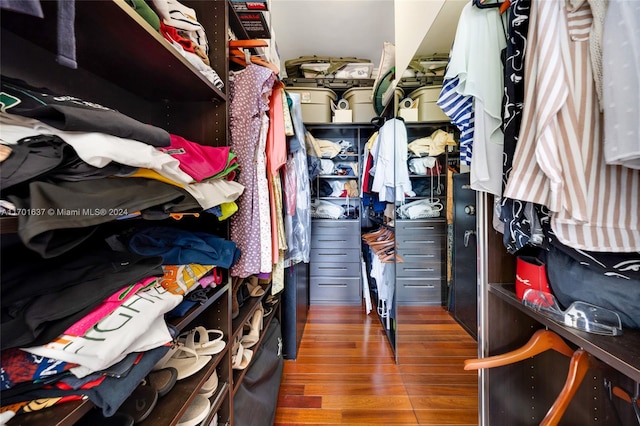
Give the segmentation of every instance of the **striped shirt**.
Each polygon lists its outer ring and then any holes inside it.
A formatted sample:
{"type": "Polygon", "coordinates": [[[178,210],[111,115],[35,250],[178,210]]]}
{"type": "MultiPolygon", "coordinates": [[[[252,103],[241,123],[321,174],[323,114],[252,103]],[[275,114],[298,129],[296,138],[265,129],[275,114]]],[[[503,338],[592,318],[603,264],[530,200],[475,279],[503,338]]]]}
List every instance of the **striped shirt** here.
{"type": "Polygon", "coordinates": [[[458,76],[444,81],[437,104],[450,119],[452,123],[460,130],[460,139],[459,143],[460,155],[460,162],[467,165],[471,164],[474,127],[473,97],[468,95],[463,95],[457,92],[460,84],[460,78],[458,76]]]}
{"type": "Polygon", "coordinates": [[[618,166],[607,165],[604,161],[602,120],[590,63],[589,38],[592,16],[587,2],[575,10],[565,10],[565,0],[533,1],[525,67],[527,81],[522,125],[513,163],[513,168],[505,192],[505,196],[548,206],[552,213],[552,229],[561,242],[573,248],[595,251],[627,252],[640,250],[640,171],[618,166]]]}

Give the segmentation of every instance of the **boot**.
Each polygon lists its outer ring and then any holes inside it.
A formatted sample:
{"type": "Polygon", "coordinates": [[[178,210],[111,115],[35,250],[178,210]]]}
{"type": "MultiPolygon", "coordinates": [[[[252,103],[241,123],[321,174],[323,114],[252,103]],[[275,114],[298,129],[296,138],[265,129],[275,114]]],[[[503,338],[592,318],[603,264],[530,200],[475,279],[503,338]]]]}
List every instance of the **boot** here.
{"type": "Polygon", "coordinates": [[[237,295],[238,290],[243,281],[242,277],[232,277],[232,288],[231,292],[232,296],[232,319],[235,319],[239,314],[239,305],[237,295]]]}

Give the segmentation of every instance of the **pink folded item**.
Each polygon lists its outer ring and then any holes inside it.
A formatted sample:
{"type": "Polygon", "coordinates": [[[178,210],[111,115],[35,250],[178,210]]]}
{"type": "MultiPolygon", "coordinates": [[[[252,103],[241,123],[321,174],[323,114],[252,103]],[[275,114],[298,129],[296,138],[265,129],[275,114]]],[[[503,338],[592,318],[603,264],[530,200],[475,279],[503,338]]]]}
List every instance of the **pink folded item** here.
{"type": "Polygon", "coordinates": [[[157,277],[148,277],[136,283],[119,290],[106,299],[88,314],[68,328],[64,333],[65,335],[82,336],[91,327],[99,322],[103,318],[110,314],[125,301],[140,290],[156,283],[157,277]]]}
{"type": "Polygon", "coordinates": [[[180,169],[191,176],[195,181],[199,182],[212,177],[224,171],[229,161],[230,147],[226,146],[222,147],[207,146],[198,144],[185,139],[183,137],[171,134],[170,137],[171,144],[167,147],[159,149],[163,152],[167,153],[180,162],[180,169]]]}

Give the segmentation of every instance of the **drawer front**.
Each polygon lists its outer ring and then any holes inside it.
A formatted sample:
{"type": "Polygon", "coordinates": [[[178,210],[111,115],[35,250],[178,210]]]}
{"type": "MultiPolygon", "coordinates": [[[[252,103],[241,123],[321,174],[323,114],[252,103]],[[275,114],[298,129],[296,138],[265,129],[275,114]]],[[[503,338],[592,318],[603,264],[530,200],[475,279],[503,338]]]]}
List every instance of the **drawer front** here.
{"type": "Polygon", "coordinates": [[[396,283],[396,299],[399,304],[410,305],[442,305],[442,280],[433,278],[432,279],[420,278],[397,278],[396,283]]]}
{"type": "Polygon", "coordinates": [[[408,245],[398,245],[397,250],[398,254],[406,261],[418,260],[427,261],[444,261],[445,247],[441,244],[423,244],[418,246],[414,245],[406,246],[408,245]]]}
{"type": "Polygon", "coordinates": [[[361,273],[361,263],[349,262],[336,262],[332,263],[322,262],[314,262],[310,264],[310,276],[337,277],[359,278],[361,273]]]}
{"type": "Polygon", "coordinates": [[[396,234],[402,236],[408,237],[415,236],[423,236],[427,235],[432,236],[438,235],[445,236],[447,235],[446,226],[438,223],[430,223],[422,221],[408,220],[398,220],[396,223],[396,234]]]}
{"type": "Polygon", "coordinates": [[[317,236],[338,236],[343,237],[347,236],[354,237],[359,241],[360,237],[360,220],[312,220],[312,229],[311,234],[313,239],[317,236]]]}
{"type": "Polygon", "coordinates": [[[361,303],[361,283],[359,278],[329,277],[310,277],[310,304],[335,304],[356,305],[361,303]]]}
{"type": "Polygon", "coordinates": [[[324,234],[320,235],[315,235],[311,237],[311,249],[319,248],[342,249],[344,248],[359,249],[361,244],[360,234],[354,236],[346,234],[344,235],[329,235],[324,234]]]}
{"type": "Polygon", "coordinates": [[[432,235],[416,234],[412,235],[410,234],[400,235],[396,234],[396,241],[398,245],[398,248],[411,248],[424,249],[424,248],[432,250],[435,248],[440,249],[444,248],[447,238],[445,235],[432,235]]]}
{"type": "Polygon", "coordinates": [[[352,263],[360,262],[360,248],[346,248],[342,246],[336,246],[329,248],[313,248],[313,245],[310,251],[310,263],[312,264],[316,262],[323,263],[331,263],[335,264],[340,263],[352,263]]]}
{"type": "Polygon", "coordinates": [[[399,278],[410,277],[414,278],[437,279],[441,279],[443,271],[442,268],[442,263],[438,262],[426,263],[404,263],[396,263],[396,276],[399,278]]]}

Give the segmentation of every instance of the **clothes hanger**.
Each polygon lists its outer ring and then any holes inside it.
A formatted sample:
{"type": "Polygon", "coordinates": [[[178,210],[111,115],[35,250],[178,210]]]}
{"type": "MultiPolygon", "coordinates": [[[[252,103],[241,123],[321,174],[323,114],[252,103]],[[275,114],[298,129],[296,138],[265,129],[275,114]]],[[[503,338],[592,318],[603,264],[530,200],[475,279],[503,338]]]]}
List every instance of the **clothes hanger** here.
{"type": "Polygon", "coordinates": [[[569,357],[573,356],[574,352],[561,337],[552,331],[546,329],[542,329],[535,332],[527,343],[520,348],[503,354],[477,359],[464,360],[464,370],[474,370],[484,368],[489,368],[511,364],[534,356],[550,349],[552,349],[569,357]]]}
{"type": "Polygon", "coordinates": [[[571,357],[567,378],[563,387],[553,404],[540,424],[540,426],[557,426],[567,408],[573,397],[577,391],[582,380],[589,369],[589,354],[581,349],[577,349],[571,357]]]}
{"type": "Polygon", "coordinates": [[[267,47],[268,45],[264,40],[229,40],[229,60],[242,66],[246,67],[250,62],[268,68],[278,75],[280,71],[276,65],[253,54],[247,49],[259,47],[267,47]]]}

